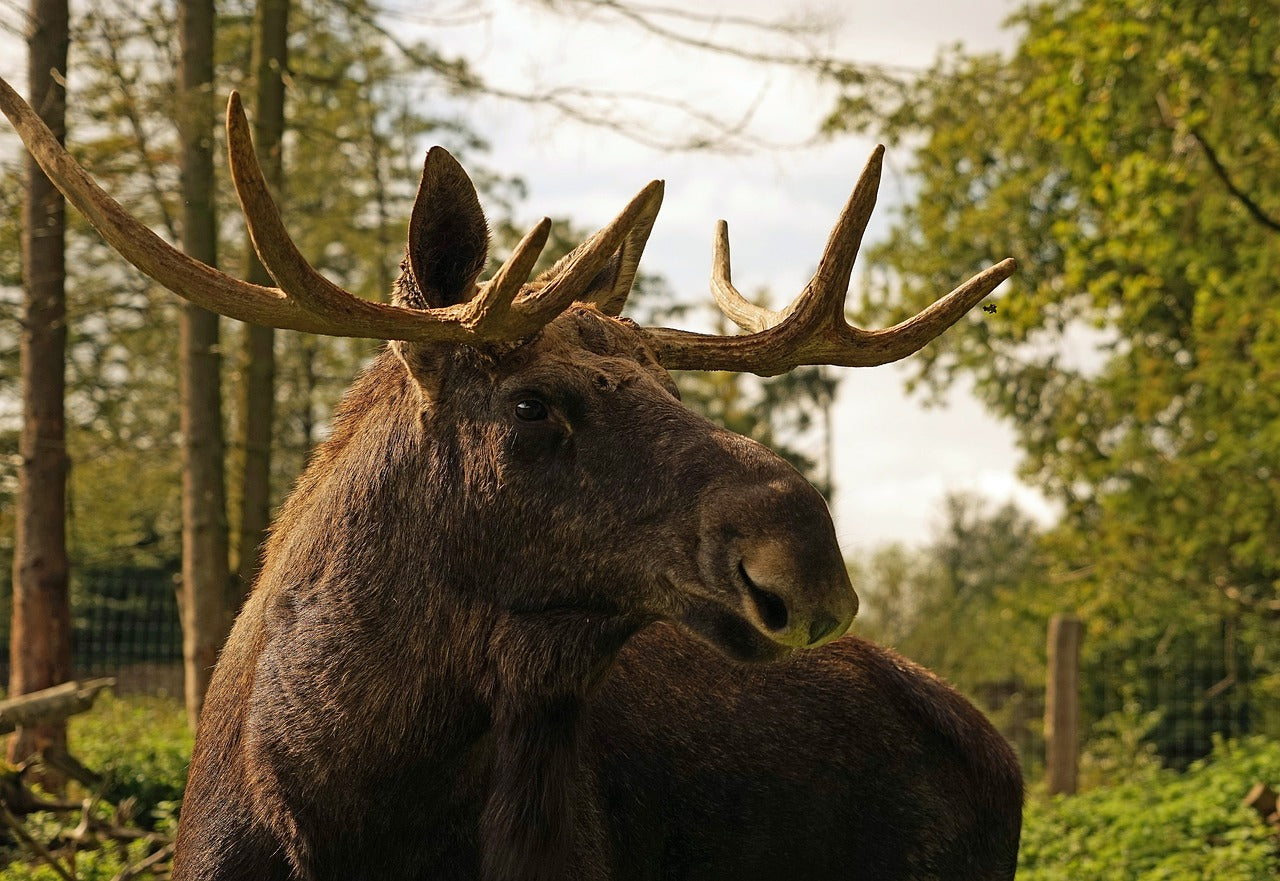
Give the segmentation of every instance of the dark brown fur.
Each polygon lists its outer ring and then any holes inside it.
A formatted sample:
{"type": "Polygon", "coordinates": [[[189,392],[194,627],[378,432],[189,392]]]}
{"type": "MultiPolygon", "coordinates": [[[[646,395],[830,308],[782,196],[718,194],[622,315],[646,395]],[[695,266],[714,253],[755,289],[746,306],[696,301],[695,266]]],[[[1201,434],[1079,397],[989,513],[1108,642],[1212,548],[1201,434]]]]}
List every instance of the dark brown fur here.
{"type": "MultiPolygon", "coordinates": [[[[928,672],[851,637],[808,651],[845,628],[856,607],[823,499],[776,455],[687,411],[637,327],[577,305],[522,346],[488,349],[395,343],[357,380],[274,528],[261,575],[219,661],[204,708],[179,829],[174,881],[202,879],[515,879],[1010,878],[1017,849],[1022,783],[1010,749],[976,710],[928,672]],[[522,421],[514,405],[532,399],[546,403],[546,420],[522,421]]],[[[482,227],[467,218],[419,227],[475,233],[456,267],[408,290],[430,306],[463,299],[481,248],[482,227]]],[[[438,261],[441,242],[417,242],[409,252],[438,261]]]]}

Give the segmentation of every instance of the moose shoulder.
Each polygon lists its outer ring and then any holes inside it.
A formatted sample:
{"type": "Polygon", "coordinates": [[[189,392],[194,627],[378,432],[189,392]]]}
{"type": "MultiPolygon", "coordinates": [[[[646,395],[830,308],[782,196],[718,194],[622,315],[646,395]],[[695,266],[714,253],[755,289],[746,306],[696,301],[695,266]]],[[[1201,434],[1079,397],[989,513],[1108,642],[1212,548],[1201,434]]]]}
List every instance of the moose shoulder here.
{"type": "Polygon", "coordinates": [[[731,285],[725,227],[717,238],[713,291],[725,312],[748,333],[728,338],[639,326],[619,317],[661,199],[661,184],[649,184],[616,219],[537,280],[525,281],[547,237],[548,221],[536,225],[491,280],[476,284],[487,255],[487,228],[471,181],[443,149],[428,153],[393,306],[360,301],[326,281],[297,253],[263,184],[235,96],[227,114],[232,175],[258,252],[280,288],[251,286],[190,260],[155,237],[97,188],[2,80],[0,105],[52,180],[127,260],[188,299],[236,318],[301,330],[391,340],[343,399],[331,438],[317,450],[274,527],[259,579],[223,651],[206,698],[180,821],[173,879],[486,879],[1012,878],[1021,816],[1021,774],[1007,745],[974,708],[925,670],[845,633],[857,609],[823,498],[774,453],[683,408],[668,368],[784,371],[799,364],[873,365],[907,356],[948,327],[1013,271],[1009,260],[978,275],[916,317],[888,331],[866,332],[845,323],[842,306],[855,253],[875,199],[881,154],[874,154],[836,225],[814,278],[791,306],[777,314],[749,305],[731,285]]]}

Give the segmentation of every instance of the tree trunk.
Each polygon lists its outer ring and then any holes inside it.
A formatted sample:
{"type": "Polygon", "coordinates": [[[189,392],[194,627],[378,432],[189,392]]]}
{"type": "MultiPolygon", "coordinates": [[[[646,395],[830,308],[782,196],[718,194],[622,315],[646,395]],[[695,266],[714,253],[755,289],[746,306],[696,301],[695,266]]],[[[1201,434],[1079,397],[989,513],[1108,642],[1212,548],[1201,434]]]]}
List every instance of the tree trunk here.
{"type": "MultiPolygon", "coordinates": [[[[66,490],[69,462],[66,450],[64,408],[66,329],[65,286],[65,201],[32,159],[27,156],[23,235],[26,300],[20,351],[24,418],[20,438],[21,467],[17,506],[13,585],[10,694],[16,696],[54,686],[71,678],[70,619],[66,541],[66,490]]],[[[59,140],[65,140],[65,78],[69,37],[67,0],[31,0],[28,45],[30,102],[59,140]]],[[[65,749],[65,721],[20,729],[9,741],[8,758],[17,762],[39,749],[65,749]]]]}
{"type": "MultiPolygon", "coordinates": [[[[183,627],[186,705],[191,726],[197,722],[217,654],[229,629],[231,597],[224,475],[219,338],[219,316],[186,303],[180,318],[183,497],[183,575],[179,598],[183,627]]],[[[180,135],[181,186],[183,199],[182,245],[187,254],[211,266],[216,265],[216,223],[213,193],[214,177],[212,160],[214,111],[212,96],[214,25],[213,0],[181,0],[178,10],[181,53],[177,115],[180,135]]]]}
{"type": "MultiPolygon", "coordinates": [[[[275,369],[273,328],[248,324],[245,341],[245,371],[241,409],[243,460],[239,549],[239,592],[242,600],[255,580],[261,556],[261,546],[270,518],[270,489],[275,369]]],[[[275,192],[279,204],[282,185],[282,141],[284,125],[284,72],[286,68],[289,0],[260,0],[256,8],[252,65],[256,93],[254,123],[254,139],[267,182],[275,192]]],[[[275,284],[259,260],[250,240],[245,241],[247,280],[267,286],[275,284]]]]}

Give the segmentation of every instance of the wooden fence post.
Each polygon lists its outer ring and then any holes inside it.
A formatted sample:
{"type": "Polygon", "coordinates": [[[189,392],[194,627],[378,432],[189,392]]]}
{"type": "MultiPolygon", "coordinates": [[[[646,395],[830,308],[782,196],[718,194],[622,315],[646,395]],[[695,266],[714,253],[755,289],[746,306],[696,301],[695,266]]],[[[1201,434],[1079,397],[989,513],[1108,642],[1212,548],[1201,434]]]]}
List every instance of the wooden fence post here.
{"type": "Polygon", "coordinates": [[[1077,788],[1079,707],[1079,651],[1083,627],[1080,619],[1067,615],[1054,615],[1050,621],[1048,633],[1048,664],[1045,705],[1046,773],[1048,794],[1075,793],[1077,788]]]}

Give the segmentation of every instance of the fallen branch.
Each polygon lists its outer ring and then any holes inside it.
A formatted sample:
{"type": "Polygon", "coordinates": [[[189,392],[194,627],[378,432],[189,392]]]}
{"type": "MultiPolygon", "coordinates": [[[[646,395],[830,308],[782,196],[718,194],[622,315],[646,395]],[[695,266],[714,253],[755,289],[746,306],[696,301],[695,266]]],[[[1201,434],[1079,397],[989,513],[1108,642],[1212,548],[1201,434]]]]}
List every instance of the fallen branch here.
{"type": "Polygon", "coordinates": [[[102,678],[82,682],[74,681],[9,699],[0,702],[0,734],[7,734],[21,727],[29,727],[45,723],[56,722],[89,709],[101,690],[116,685],[113,678],[102,678]]]}
{"type": "Polygon", "coordinates": [[[169,843],[138,863],[124,868],[114,877],[112,881],[127,881],[149,870],[171,858],[174,850],[174,843],[169,843]]]}

